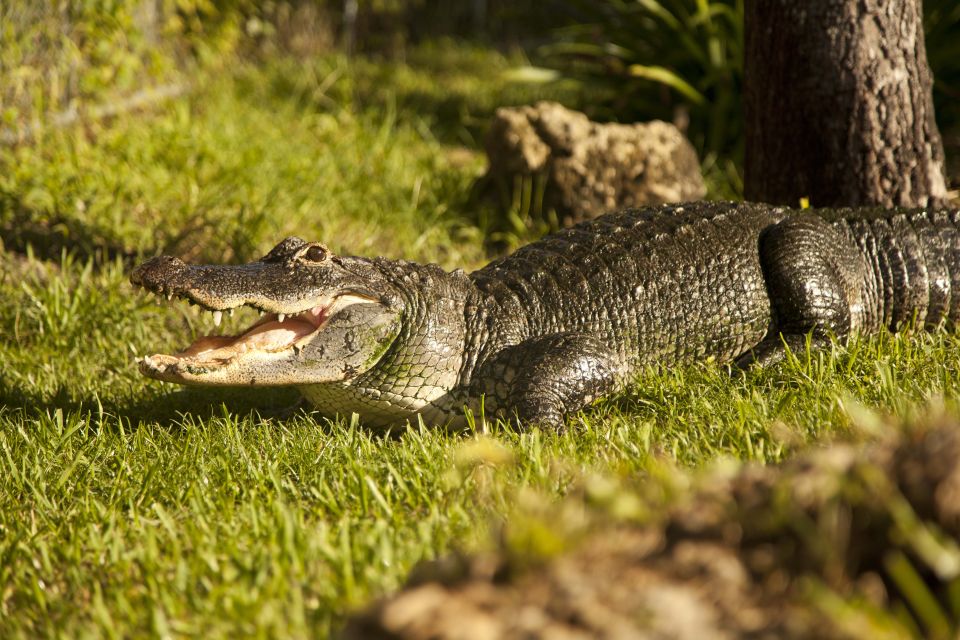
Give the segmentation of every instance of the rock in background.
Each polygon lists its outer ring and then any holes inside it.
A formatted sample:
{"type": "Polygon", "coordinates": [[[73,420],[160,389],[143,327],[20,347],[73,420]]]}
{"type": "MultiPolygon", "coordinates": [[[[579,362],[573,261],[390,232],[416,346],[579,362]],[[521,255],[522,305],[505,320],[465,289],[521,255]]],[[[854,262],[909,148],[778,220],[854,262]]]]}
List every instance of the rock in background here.
{"type": "Polygon", "coordinates": [[[523,179],[543,180],[543,211],[555,210],[563,223],[569,225],[619,208],[701,199],[706,192],[697,155],[691,144],[674,125],[660,121],[631,124],[603,124],[590,121],[584,114],[551,102],[541,102],[531,106],[499,108],[484,142],[490,166],[479,186],[484,195],[495,195],[502,204],[512,203],[514,191],[523,179]]]}

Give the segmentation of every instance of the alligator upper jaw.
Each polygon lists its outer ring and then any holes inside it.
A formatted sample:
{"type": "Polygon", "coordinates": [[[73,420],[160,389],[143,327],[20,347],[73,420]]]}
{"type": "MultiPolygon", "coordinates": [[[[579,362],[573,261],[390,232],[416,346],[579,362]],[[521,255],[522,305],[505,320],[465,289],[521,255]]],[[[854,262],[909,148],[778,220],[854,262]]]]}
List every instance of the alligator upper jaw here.
{"type": "Polygon", "coordinates": [[[293,315],[331,302],[332,298],[329,287],[318,287],[305,278],[291,277],[287,265],[257,262],[240,265],[189,265],[172,256],[157,256],[136,267],[130,274],[130,280],[133,285],[168,299],[178,298],[213,312],[215,323],[219,324],[222,312],[241,307],[248,306],[263,312],[281,315],[293,315]]]}

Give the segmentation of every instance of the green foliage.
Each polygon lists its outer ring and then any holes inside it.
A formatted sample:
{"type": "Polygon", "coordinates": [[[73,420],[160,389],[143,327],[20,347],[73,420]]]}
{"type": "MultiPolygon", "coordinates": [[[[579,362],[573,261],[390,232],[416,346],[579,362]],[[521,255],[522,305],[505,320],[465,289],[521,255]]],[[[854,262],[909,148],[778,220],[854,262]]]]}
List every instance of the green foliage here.
{"type": "Polygon", "coordinates": [[[277,41],[292,20],[303,20],[303,15],[290,16],[294,3],[317,7],[301,30],[318,29],[325,24],[324,7],[334,2],[308,3],[275,2],[259,3],[252,0],[84,0],[61,2],[53,0],[13,0],[0,4],[0,103],[3,107],[1,125],[13,134],[89,104],[109,103],[146,86],[162,82],[188,83],[187,73],[195,64],[216,68],[266,41],[277,41]]]}
{"type": "Polygon", "coordinates": [[[934,75],[934,99],[938,124],[944,133],[960,133],[960,4],[952,0],[923,0],[927,56],[934,75]]]}
{"type": "MultiPolygon", "coordinates": [[[[94,129],[92,139],[77,130],[54,131],[40,138],[35,145],[0,149],[0,163],[9,169],[0,173],[0,223],[8,240],[31,241],[46,252],[66,244],[89,255],[99,248],[114,248],[120,255],[164,249],[197,258],[248,259],[287,233],[327,238],[332,221],[341,220],[351,228],[353,251],[374,245],[386,252],[398,252],[398,246],[429,242],[432,235],[457,222],[446,213],[471,176],[446,169],[439,145],[424,140],[412,124],[398,125],[392,116],[341,109],[323,113],[299,113],[290,99],[261,103],[257,96],[244,97],[245,86],[271,82],[261,76],[236,83],[230,78],[214,81],[210,91],[196,98],[179,101],[155,118],[126,117],[94,129]],[[381,223],[384,214],[405,231],[399,235],[387,231],[381,223]],[[379,238],[398,238],[393,248],[379,238]]],[[[335,247],[346,244],[344,239],[328,238],[335,247]]]]}
{"type": "MultiPolygon", "coordinates": [[[[634,477],[655,474],[665,460],[697,468],[721,456],[775,463],[813,441],[849,435],[851,401],[905,415],[939,398],[954,412],[960,395],[960,339],[953,333],[882,336],[824,353],[801,353],[775,370],[736,376],[714,364],[647,373],[626,393],[572,418],[568,433],[516,432],[487,424],[488,433],[452,435],[416,424],[380,438],[347,419],[332,421],[303,413],[286,420],[269,416],[296,399],[289,391],[181,389],[139,377],[133,357],[185,344],[193,334],[213,332],[210,319],[179,305],[161,306],[134,293],[126,282],[127,260],[166,249],[193,260],[249,259],[290,233],[323,240],[335,249],[470,267],[483,263],[482,230],[465,200],[469,185],[483,169],[476,147],[482,124],[495,106],[544,98],[543,90],[509,83],[502,74],[519,62],[485,50],[446,44],[411,52],[406,63],[382,64],[330,54],[304,62],[285,60],[196,75],[195,91],[147,114],[130,113],[78,127],[41,130],[34,144],[0,148],[0,226],[6,247],[0,253],[0,509],[0,638],[110,636],[321,637],[329,634],[350,609],[400,584],[414,563],[457,546],[476,547],[515,512],[518,494],[553,501],[593,474],[634,477]]],[[[544,528],[519,535],[513,542],[534,553],[555,553],[563,543],[544,528]]],[[[221,331],[235,331],[252,320],[239,312],[221,331]]],[[[569,103],[580,95],[561,85],[548,88],[569,103]]],[[[22,53],[0,48],[5,58],[30,67],[22,53]]],[[[42,97],[30,109],[59,105],[42,97]]]]}
{"type": "Polygon", "coordinates": [[[133,113],[85,127],[43,131],[32,145],[0,148],[0,230],[8,247],[22,249],[30,242],[39,253],[56,258],[64,246],[86,255],[131,256],[166,251],[192,259],[247,260],[265,251],[280,238],[292,234],[321,238],[338,250],[398,256],[402,254],[446,264],[475,264],[484,256],[476,216],[467,203],[470,185],[483,168],[481,155],[461,144],[477,147],[480,130],[498,104],[530,102],[533,91],[500,78],[515,62],[492,52],[447,44],[432,45],[410,55],[409,63],[379,64],[332,54],[305,62],[283,59],[257,66],[240,66],[230,74],[200,74],[196,94],[169,103],[151,117],[133,113]],[[472,239],[472,244],[446,241],[451,237],[472,239]]]}
{"type": "MultiPolygon", "coordinates": [[[[515,69],[524,59],[518,55],[504,55],[493,52],[488,47],[445,39],[425,43],[407,51],[402,60],[384,59],[378,56],[358,56],[326,55],[304,60],[285,58],[268,60],[265,65],[269,72],[263,87],[258,87],[256,82],[245,83],[250,91],[260,93],[265,87],[274,98],[292,98],[300,108],[322,111],[346,110],[377,113],[381,118],[385,108],[399,123],[414,125],[425,137],[445,144],[462,145],[474,149],[481,147],[482,136],[497,107],[527,104],[537,100],[554,100],[580,107],[587,96],[571,83],[554,83],[542,87],[515,81],[515,69]]],[[[264,81],[261,75],[250,79],[264,81]]]]}
{"type": "MultiPolygon", "coordinates": [[[[599,117],[623,121],[636,121],[656,118],[690,123],[688,134],[703,158],[705,175],[712,192],[736,197],[742,193],[740,171],[743,149],[742,112],[741,101],[744,45],[742,0],[572,0],[572,4],[581,10],[575,25],[556,31],[556,42],[542,49],[547,62],[583,84],[591,94],[590,110],[599,117]]],[[[934,94],[936,111],[942,132],[953,133],[960,125],[960,6],[953,0],[924,0],[927,55],[936,80],[934,94]]]]}
{"type": "Polygon", "coordinates": [[[215,62],[221,57],[235,52],[245,34],[248,21],[256,18],[258,3],[253,0],[163,0],[160,13],[165,35],[179,38],[190,48],[192,52],[206,62],[215,62]]]}
{"type": "Polygon", "coordinates": [[[3,107],[1,125],[22,125],[36,118],[67,109],[76,102],[103,94],[126,91],[163,76],[171,71],[172,61],[153,48],[149,38],[138,23],[140,0],[115,0],[105,3],[91,0],[59,3],[52,0],[14,0],[0,4],[0,103],[3,107]]]}
{"type": "MultiPolygon", "coordinates": [[[[478,548],[509,518],[509,543],[529,559],[563,551],[565,538],[522,511],[553,502],[594,475],[618,478],[656,477],[665,463],[699,467],[723,456],[774,463],[810,443],[850,435],[861,404],[904,416],[939,398],[955,413],[960,395],[960,338],[953,333],[885,335],[822,353],[801,353],[774,370],[731,377],[726,368],[709,364],[644,374],[627,393],[572,418],[568,433],[516,432],[489,424],[487,435],[453,435],[417,424],[381,438],[346,420],[333,421],[302,414],[281,421],[268,413],[294,400],[290,393],[184,389],[149,381],[136,374],[133,356],[187,342],[190,334],[212,331],[209,319],[180,304],[161,306],[132,292],[118,262],[100,268],[68,259],[54,263],[3,254],[0,265],[0,393],[0,625],[0,637],[184,635],[299,637],[328,635],[350,609],[400,584],[414,563],[455,547],[478,548]]],[[[591,490],[616,512],[634,514],[637,505],[615,492],[599,492],[594,479],[591,490]]],[[[443,239],[466,253],[473,241],[443,239]]],[[[330,228],[334,238],[348,231],[342,220],[330,228]]],[[[238,315],[226,332],[252,320],[238,315]]]]}
{"type": "Polygon", "coordinates": [[[656,118],[668,120],[689,116],[689,136],[702,155],[718,154],[736,158],[742,142],[740,104],[743,64],[743,0],[610,0],[591,2],[576,0],[583,22],[558,32],[558,42],[545,48],[544,54],[571,75],[589,85],[597,102],[593,109],[609,118],[627,121],[656,118]]]}

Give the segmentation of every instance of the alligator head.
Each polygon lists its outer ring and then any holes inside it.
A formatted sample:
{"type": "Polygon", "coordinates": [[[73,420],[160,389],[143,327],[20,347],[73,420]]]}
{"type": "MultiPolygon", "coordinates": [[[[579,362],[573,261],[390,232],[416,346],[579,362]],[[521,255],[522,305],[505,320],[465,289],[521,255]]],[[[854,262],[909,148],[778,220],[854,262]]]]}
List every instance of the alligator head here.
{"type": "Polygon", "coordinates": [[[131,282],[158,295],[183,299],[211,311],[218,326],[223,312],[244,306],[254,307],[266,315],[238,335],[202,337],[177,353],[151,355],[140,360],[140,371],[148,377],[183,384],[218,385],[299,385],[346,380],[374,366],[400,332],[403,304],[400,297],[392,294],[391,282],[368,260],[333,255],[325,246],[293,237],[285,239],[260,260],[242,265],[212,266],[191,266],[172,256],[155,257],[136,268],[130,275],[131,282]]]}

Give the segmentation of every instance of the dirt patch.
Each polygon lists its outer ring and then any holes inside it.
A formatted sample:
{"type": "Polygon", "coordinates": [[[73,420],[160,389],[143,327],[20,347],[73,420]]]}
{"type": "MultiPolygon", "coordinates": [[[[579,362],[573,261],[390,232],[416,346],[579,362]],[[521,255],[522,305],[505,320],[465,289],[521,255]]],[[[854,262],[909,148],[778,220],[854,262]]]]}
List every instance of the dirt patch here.
{"type": "MultiPolygon", "coordinates": [[[[902,637],[912,635],[947,638],[955,631],[960,579],[960,422],[942,420],[930,425],[897,430],[899,434],[874,445],[835,445],[777,467],[746,466],[730,472],[713,472],[671,498],[659,500],[634,494],[641,517],[617,519],[606,508],[593,506],[592,524],[571,551],[534,561],[506,545],[496,555],[451,558],[419,567],[403,590],[350,619],[343,638],[454,638],[465,640],[505,638],[713,638],[902,637]]],[[[589,490],[577,500],[590,503],[589,490]]]]}

